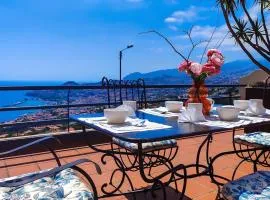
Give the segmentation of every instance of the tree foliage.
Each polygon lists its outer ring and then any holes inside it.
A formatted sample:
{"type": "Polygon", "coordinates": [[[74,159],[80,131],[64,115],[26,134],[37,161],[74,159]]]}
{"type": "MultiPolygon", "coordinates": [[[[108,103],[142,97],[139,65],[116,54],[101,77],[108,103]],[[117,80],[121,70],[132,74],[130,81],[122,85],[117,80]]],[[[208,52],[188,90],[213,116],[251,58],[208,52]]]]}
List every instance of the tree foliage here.
{"type": "Polygon", "coordinates": [[[270,34],[269,36],[270,28],[270,0],[217,0],[220,6],[222,11],[228,28],[232,36],[236,42],[242,49],[251,60],[255,64],[260,68],[269,74],[270,74],[270,34]],[[262,60],[266,60],[268,64],[263,64],[262,60]]]}

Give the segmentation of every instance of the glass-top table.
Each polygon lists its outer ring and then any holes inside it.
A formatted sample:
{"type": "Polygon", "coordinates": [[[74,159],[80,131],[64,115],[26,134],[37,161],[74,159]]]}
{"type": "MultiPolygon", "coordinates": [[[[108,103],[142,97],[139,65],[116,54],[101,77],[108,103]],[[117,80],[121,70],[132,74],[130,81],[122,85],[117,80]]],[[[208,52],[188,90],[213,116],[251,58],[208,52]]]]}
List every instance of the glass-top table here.
{"type": "MultiPolygon", "coordinates": [[[[71,117],[71,119],[89,128],[92,128],[101,132],[102,133],[107,135],[111,137],[115,137],[125,141],[138,143],[139,142],[150,142],[168,139],[175,139],[179,138],[195,136],[200,135],[217,132],[224,131],[232,129],[232,127],[225,127],[211,126],[203,125],[195,123],[179,123],[176,117],[171,117],[169,118],[158,116],[153,115],[139,111],[136,112],[136,117],[140,119],[148,120],[154,122],[170,126],[171,128],[162,129],[156,130],[151,130],[135,132],[117,133],[112,132],[102,128],[92,123],[88,123],[80,119],[84,118],[103,117],[104,115],[103,113],[87,114],[76,115],[71,117]]],[[[249,125],[251,126],[255,124],[262,123],[268,123],[267,120],[262,122],[239,125],[233,128],[238,128],[245,127],[249,125]]],[[[270,115],[266,117],[269,118],[270,123],[270,115]]]]}
{"type": "MultiPolygon", "coordinates": [[[[270,115],[268,115],[263,118],[256,117],[249,116],[251,117],[240,117],[239,122],[243,121],[243,123],[234,122],[236,126],[218,126],[214,124],[210,126],[203,123],[179,123],[176,117],[163,117],[147,113],[140,110],[136,112],[136,117],[141,120],[145,120],[167,126],[167,128],[155,130],[137,131],[132,131],[121,133],[117,133],[91,122],[85,120],[85,119],[98,118],[103,117],[104,113],[87,114],[75,115],[71,117],[71,120],[76,121],[84,127],[95,129],[101,134],[103,134],[112,138],[112,147],[113,145],[113,137],[127,142],[134,143],[137,145],[137,150],[132,152],[130,151],[119,151],[114,148],[107,150],[101,149],[92,145],[88,145],[93,149],[104,154],[103,158],[107,156],[113,157],[118,166],[118,170],[123,173],[123,177],[127,177],[128,181],[131,186],[132,192],[136,192],[128,175],[126,172],[135,168],[139,171],[142,178],[145,182],[153,184],[153,188],[157,185],[162,188],[174,181],[183,180],[186,184],[186,179],[209,174],[209,168],[210,162],[209,151],[213,133],[226,131],[238,128],[243,128],[247,126],[254,126],[260,124],[270,123],[270,115]],[[166,156],[166,152],[164,155],[148,152],[144,152],[143,145],[145,143],[190,137],[194,136],[204,136],[205,138],[198,148],[196,159],[193,164],[183,166],[182,162],[177,165],[173,164],[166,156]],[[160,174],[154,176],[150,176],[145,172],[145,168],[150,167],[145,165],[145,158],[154,158],[157,160],[167,166],[167,170],[160,174]],[[134,160],[134,165],[127,167],[122,156],[134,156],[136,160],[136,166],[134,160]],[[185,170],[192,167],[196,169],[196,172],[192,174],[187,174],[185,170]],[[159,180],[166,176],[171,176],[170,180],[163,183],[159,180]],[[206,160],[206,164],[202,164],[201,160],[206,160]],[[205,147],[205,152],[202,152],[203,147],[205,147]],[[182,173],[178,172],[182,170],[182,173]]],[[[108,192],[104,189],[108,185],[104,184],[103,193],[105,193],[105,197],[119,195],[115,189],[108,192]]],[[[115,188],[120,189],[122,185],[121,184],[115,188]]],[[[152,163],[153,167],[157,163],[152,163]]],[[[185,185],[183,183],[183,192],[185,185]]],[[[112,177],[113,179],[114,174],[113,172],[112,177]]],[[[165,189],[163,189],[163,190],[165,194],[165,189]]]]}

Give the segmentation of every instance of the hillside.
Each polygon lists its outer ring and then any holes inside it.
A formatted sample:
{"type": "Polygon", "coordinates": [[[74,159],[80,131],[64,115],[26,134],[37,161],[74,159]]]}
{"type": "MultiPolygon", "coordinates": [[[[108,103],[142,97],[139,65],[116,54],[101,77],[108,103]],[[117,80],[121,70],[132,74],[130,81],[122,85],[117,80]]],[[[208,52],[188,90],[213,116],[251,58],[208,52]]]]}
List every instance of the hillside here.
{"type": "MultiPolygon", "coordinates": [[[[225,63],[222,68],[222,70],[220,74],[207,79],[207,83],[212,84],[221,84],[219,83],[228,84],[236,84],[239,82],[239,78],[248,74],[257,69],[259,68],[250,61],[248,60],[239,60],[241,61],[236,61],[225,63]]],[[[189,76],[188,76],[184,73],[179,73],[177,69],[173,69],[159,70],[155,71],[146,73],[142,73],[138,72],[132,73],[123,78],[126,80],[134,80],[139,78],[143,78],[146,82],[148,84],[187,84],[191,83],[191,80],[189,76]]]]}

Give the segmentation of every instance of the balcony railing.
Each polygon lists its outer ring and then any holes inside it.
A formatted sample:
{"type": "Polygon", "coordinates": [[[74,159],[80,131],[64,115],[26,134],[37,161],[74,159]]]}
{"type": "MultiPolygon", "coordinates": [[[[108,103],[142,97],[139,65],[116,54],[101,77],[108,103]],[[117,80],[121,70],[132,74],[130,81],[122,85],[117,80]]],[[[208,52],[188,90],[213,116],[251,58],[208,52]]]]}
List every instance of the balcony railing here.
{"type": "MultiPolygon", "coordinates": [[[[71,123],[69,119],[70,114],[72,109],[85,107],[105,107],[108,102],[83,103],[73,103],[74,98],[72,96],[72,92],[82,90],[100,91],[104,91],[104,99],[106,99],[106,90],[103,86],[83,85],[77,86],[4,86],[0,87],[0,92],[5,92],[12,91],[16,92],[21,91],[65,91],[65,102],[60,103],[55,105],[44,105],[14,106],[10,106],[0,107],[0,115],[10,111],[20,111],[47,110],[66,109],[66,113],[64,117],[42,120],[38,120],[19,122],[5,122],[0,124],[0,130],[9,129],[15,130],[19,130],[23,127],[34,126],[38,126],[58,124],[66,124],[68,132],[71,123]]],[[[170,90],[177,94],[176,90],[177,91],[186,91],[192,85],[146,85],[146,96],[147,104],[158,104],[163,102],[166,100],[174,100],[179,99],[176,94],[168,96],[160,95],[153,97],[151,91],[163,90],[168,94],[170,90]]],[[[230,104],[236,99],[240,98],[239,93],[234,91],[242,87],[246,87],[246,85],[208,85],[210,92],[210,97],[219,102],[230,104]],[[219,89],[225,90],[226,94],[224,92],[220,95],[211,96],[211,90],[221,90],[219,89]]],[[[180,99],[184,100],[186,97],[180,96],[180,99]]],[[[164,94],[161,91],[160,94],[164,94]]]]}

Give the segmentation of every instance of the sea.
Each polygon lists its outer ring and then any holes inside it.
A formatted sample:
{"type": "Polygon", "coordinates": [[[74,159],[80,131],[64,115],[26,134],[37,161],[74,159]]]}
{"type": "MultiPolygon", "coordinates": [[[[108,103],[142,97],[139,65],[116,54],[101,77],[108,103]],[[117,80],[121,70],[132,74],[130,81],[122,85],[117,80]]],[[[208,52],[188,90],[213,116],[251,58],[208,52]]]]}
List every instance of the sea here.
{"type": "MultiPolygon", "coordinates": [[[[0,107],[11,107],[15,106],[19,107],[26,106],[33,106],[46,105],[46,102],[43,101],[39,99],[35,99],[27,96],[26,93],[29,91],[0,91],[0,107]]],[[[0,81],[0,86],[57,86],[63,84],[64,82],[42,81],[0,81]]],[[[0,123],[11,121],[24,115],[32,113],[37,112],[37,110],[29,110],[27,111],[6,111],[0,112],[0,123]]]]}

